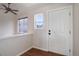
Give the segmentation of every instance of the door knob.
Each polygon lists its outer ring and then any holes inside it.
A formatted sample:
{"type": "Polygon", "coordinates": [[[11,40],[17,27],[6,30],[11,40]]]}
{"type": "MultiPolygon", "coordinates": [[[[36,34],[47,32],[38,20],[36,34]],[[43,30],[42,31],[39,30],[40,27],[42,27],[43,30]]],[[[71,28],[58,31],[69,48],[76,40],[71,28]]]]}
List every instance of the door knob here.
{"type": "Polygon", "coordinates": [[[51,33],[47,33],[50,35],[51,35],[51,33]]]}

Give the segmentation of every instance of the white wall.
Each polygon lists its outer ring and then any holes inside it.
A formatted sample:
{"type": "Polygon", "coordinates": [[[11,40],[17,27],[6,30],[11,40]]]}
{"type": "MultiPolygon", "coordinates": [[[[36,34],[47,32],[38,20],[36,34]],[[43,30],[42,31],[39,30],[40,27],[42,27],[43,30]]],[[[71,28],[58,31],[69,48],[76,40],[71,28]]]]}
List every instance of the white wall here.
{"type": "Polygon", "coordinates": [[[1,38],[0,41],[0,55],[5,56],[15,56],[19,54],[22,54],[20,53],[31,48],[32,46],[32,33],[29,34],[17,36],[13,36],[5,38],[1,38]]]}
{"type": "Polygon", "coordinates": [[[11,13],[5,14],[4,11],[0,10],[0,37],[8,36],[13,34],[14,32],[14,23],[13,25],[15,18],[16,17],[12,14],[11,13]]]}

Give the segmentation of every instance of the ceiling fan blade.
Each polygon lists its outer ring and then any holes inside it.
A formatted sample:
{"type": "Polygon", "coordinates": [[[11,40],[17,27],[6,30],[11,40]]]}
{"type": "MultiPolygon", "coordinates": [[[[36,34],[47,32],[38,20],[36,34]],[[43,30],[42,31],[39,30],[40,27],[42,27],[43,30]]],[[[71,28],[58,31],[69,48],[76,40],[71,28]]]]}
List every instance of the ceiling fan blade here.
{"type": "Polygon", "coordinates": [[[11,10],[10,10],[13,14],[17,15],[17,13],[16,13],[11,10]]]}
{"type": "Polygon", "coordinates": [[[18,12],[20,10],[11,10],[14,11],[18,12]]]}
{"type": "Polygon", "coordinates": [[[3,4],[1,5],[7,9],[8,7],[3,4]]]}
{"type": "Polygon", "coordinates": [[[1,8],[0,9],[6,10],[7,9],[1,8]]]}

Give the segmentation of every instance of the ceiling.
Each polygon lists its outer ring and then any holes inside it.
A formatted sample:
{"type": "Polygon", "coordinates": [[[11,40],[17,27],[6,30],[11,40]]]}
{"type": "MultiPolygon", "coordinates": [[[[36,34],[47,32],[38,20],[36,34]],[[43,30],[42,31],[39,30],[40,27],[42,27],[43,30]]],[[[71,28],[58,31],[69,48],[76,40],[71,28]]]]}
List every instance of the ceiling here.
{"type": "MultiPolygon", "coordinates": [[[[12,9],[16,9],[20,11],[19,12],[18,14],[22,14],[26,13],[27,15],[28,11],[32,11],[42,7],[52,6],[52,7],[56,6],[63,5],[64,4],[63,3],[12,3],[10,6],[12,9]]],[[[0,2],[0,7],[2,7],[1,4],[0,2]]],[[[6,3],[3,4],[8,5],[6,3]]],[[[65,4],[66,4],[68,3],[64,3],[65,4]]]]}

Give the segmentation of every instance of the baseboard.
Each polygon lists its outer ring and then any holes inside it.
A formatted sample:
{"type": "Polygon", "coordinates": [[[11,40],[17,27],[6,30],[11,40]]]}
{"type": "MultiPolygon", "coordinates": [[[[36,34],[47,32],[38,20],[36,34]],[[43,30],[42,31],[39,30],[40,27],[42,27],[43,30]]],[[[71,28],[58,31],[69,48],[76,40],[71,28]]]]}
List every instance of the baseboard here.
{"type": "Polygon", "coordinates": [[[20,56],[29,50],[33,48],[35,48],[43,51],[47,51],[49,50],[42,48],[33,46],[23,51],[16,55],[16,56],[20,56]]]}
{"type": "Polygon", "coordinates": [[[16,55],[16,56],[20,56],[29,50],[33,48],[31,47],[23,51],[16,55]]]}
{"type": "Polygon", "coordinates": [[[44,51],[49,51],[46,49],[42,48],[33,46],[33,48],[34,48],[44,51]]]}

